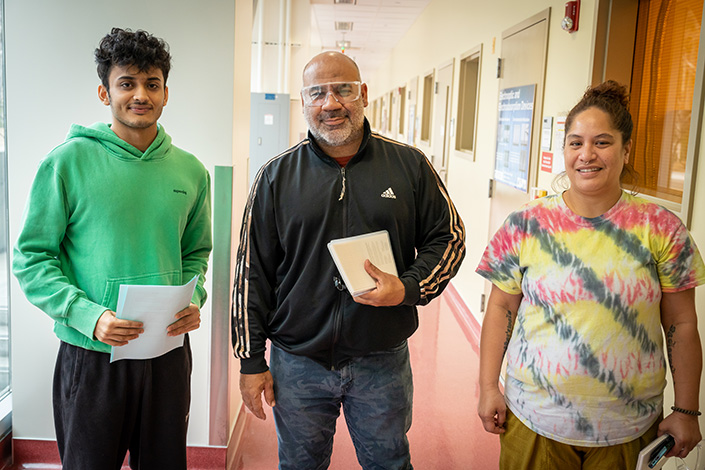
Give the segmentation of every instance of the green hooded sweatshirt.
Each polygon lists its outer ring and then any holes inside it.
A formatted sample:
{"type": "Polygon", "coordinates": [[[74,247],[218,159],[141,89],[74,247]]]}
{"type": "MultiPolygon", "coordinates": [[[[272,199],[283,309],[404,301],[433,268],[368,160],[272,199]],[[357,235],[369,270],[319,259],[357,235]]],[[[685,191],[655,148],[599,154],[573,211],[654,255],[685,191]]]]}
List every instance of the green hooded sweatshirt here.
{"type": "Polygon", "coordinates": [[[62,341],[91,350],[109,352],[110,346],[95,339],[93,333],[98,319],[106,309],[116,310],[119,284],[182,285],[198,274],[199,280],[192,301],[200,307],[206,298],[203,282],[212,245],[211,234],[210,177],[203,164],[192,155],[172,145],[171,139],[160,125],[154,142],[144,153],[122,140],[103,122],[87,127],[72,125],[65,142],[54,148],[40,165],[29,195],[21,231],[14,249],[13,270],[28,300],[49,315],[55,322],[54,332],[62,341]]]}

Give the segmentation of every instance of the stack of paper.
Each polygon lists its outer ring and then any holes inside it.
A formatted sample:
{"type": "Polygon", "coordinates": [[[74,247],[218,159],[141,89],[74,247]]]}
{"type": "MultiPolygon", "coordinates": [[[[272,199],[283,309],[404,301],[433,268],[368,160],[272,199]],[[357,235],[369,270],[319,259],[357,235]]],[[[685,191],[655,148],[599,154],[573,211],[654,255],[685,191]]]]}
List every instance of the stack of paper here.
{"type": "Polygon", "coordinates": [[[182,286],[144,285],[120,285],[116,313],[117,318],[142,322],[144,331],[139,337],[122,346],[112,347],[111,362],[122,359],[147,359],[157,357],[183,345],[185,335],[167,336],[166,328],[176,321],[175,316],[180,311],[189,306],[198,280],[197,274],[190,282],[182,286]]]}
{"type": "Polygon", "coordinates": [[[349,292],[354,296],[360,295],[375,289],[375,282],[364,269],[364,263],[367,259],[381,271],[398,276],[388,232],[385,230],[346,238],[331,240],[328,244],[328,248],[349,292]]]}

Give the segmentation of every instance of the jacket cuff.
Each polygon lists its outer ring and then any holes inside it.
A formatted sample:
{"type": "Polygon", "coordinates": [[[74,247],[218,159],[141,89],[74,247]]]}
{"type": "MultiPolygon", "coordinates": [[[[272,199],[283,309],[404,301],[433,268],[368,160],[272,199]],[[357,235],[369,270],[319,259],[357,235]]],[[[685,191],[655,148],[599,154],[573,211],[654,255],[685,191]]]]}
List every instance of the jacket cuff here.
{"type": "Polygon", "coordinates": [[[418,282],[414,279],[410,277],[402,277],[400,279],[405,289],[405,296],[402,304],[405,305],[413,306],[417,304],[420,298],[420,291],[418,282]]]}
{"type": "Polygon", "coordinates": [[[257,374],[265,372],[269,370],[263,351],[263,353],[250,358],[241,358],[240,361],[241,366],[240,373],[248,375],[251,374],[257,374]]]}

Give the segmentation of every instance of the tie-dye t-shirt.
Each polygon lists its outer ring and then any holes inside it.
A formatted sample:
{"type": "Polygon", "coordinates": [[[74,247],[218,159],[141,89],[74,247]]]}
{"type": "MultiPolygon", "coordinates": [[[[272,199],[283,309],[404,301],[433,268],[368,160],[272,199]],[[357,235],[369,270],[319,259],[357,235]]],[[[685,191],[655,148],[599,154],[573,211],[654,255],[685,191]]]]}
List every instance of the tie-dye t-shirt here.
{"type": "Polygon", "coordinates": [[[600,217],[590,219],[577,216],[564,203],[560,194],[534,200],[509,216],[490,242],[476,271],[506,293],[523,295],[507,353],[505,398],[511,411],[526,425],[539,434],[570,445],[587,446],[615,445],[633,440],[645,432],[661,413],[666,374],[660,319],[661,292],[677,292],[705,283],[705,267],[696,246],[679,218],[662,207],[624,192],[618,203],[600,217]]]}

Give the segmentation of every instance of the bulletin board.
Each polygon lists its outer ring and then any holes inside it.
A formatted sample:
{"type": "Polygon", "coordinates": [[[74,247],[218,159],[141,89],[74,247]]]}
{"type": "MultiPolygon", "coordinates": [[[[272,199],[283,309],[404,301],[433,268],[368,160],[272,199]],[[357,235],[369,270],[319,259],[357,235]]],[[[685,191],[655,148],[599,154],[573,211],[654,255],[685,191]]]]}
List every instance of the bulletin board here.
{"type": "Polygon", "coordinates": [[[494,180],[506,184],[524,192],[528,191],[528,177],[531,151],[533,111],[534,105],[536,84],[502,89],[499,98],[497,141],[494,174],[494,180]]]}

